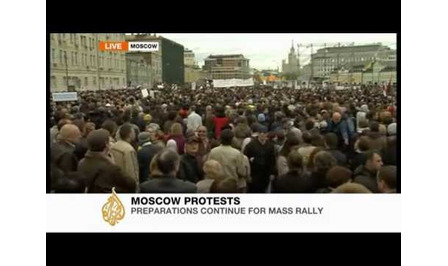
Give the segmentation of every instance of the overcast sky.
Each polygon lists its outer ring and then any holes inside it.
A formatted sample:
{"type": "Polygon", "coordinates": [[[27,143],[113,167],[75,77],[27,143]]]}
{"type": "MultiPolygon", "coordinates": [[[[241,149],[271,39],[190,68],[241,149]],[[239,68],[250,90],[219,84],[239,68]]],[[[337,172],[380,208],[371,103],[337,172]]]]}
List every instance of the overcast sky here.
{"type": "MultiPolygon", "coordinates": [[[[157,33],[157,34],[177,42],[195,53],[195,59],[202,67],[204,58],[212,54],[243,54],[246,58],[250,59],[250,67],[260,69],[258,70],[270,68],[274,70],[278,66],[281,70],[281,60],[287,58],[291,45],[292,40],[294,40],[294,46],[297,51],[297,42],[306,45],[311,43],[322,46],[314,48],[314,53],[318,48],[323,48],[323,44],[327,42],[327,46],[333,46],[340,42],[342,46],[353,42],[356,44],[370,44],[379,42],[396,50],[396,34],[192,34],[188,33],[176,34],[169,34],[157,33]]],[[[301,65],[308,63],[310,56],[310,48],[300,47],[300,54],[301,65]]]]}

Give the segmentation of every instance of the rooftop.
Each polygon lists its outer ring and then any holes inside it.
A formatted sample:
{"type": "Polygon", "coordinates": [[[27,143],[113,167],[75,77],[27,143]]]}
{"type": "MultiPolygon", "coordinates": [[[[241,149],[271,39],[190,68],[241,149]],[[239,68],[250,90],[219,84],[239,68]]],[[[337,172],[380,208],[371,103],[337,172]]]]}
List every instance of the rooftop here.
{"type": "Polygon", "coordinates": [[[228,55],[210,55],[206,58],[214,59],[215,58],[243,58],[244,60],[244,56],[241,54],[230,54],[228,55]]]}
{"type": "Polygon", "coordinates": [[[390,50],[390,48],[381,44],[370,44],[368,45],[362,45],[348,46],[334,47],[330,47],[322,48],[317,50],[317,53],[325,53],[325,49],[327,53],[331,53],[354,52],[360,52],[378,50],[382,49],[383,50],[390,50]]]}

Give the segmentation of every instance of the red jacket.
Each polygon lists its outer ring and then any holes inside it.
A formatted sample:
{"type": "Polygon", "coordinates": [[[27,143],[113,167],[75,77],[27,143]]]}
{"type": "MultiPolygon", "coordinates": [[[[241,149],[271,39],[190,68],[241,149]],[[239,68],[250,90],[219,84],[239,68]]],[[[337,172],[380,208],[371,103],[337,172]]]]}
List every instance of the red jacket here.
{"type": "Polygon", "coordinates": [[[214,117],[213,119],[215,135],[215,139],[220,139],[221,130],[224,126],[228,125],[229,121],[227,117],[214,117]]]}

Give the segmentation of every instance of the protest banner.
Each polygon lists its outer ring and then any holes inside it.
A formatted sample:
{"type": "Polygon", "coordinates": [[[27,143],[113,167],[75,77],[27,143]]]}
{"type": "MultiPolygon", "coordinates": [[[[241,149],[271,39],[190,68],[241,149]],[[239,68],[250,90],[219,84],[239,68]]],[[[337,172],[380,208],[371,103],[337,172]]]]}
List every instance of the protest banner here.
{"type": "Polygon", "coordinates": [[[77,92],[55,92],[53,93],[52,94],[52,98],[54,102],[72,101],[76,101],[78,100],[78,96],[77,92]]]}
{"type": "Polygon", "coordinates": [[[147,89],[143,89],[141,90],[143,97],[144,98],[148,97],[148,90],[147,89]]]}

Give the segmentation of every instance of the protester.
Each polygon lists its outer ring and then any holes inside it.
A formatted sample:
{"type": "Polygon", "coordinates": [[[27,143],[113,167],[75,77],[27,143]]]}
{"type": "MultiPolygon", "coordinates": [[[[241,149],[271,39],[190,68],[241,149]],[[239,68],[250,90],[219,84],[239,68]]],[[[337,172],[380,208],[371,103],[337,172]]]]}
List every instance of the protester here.
{"type": "Polygon", "coordinates": [[[74,119],[73,124],[77,125],[80,130],[82,136],[76,145],[75,149],[75,153],[79,161],[80,160],[85,157],[84,156],[88,149],[87,141],[87,137],[89,133],[95,130],[95,124],[91,122],[84,123],[82,120],[75,120],[74,119]]]}
{"type": "Polygon", "coordinates": [[[373,150],[371,150],[366,153],[366,161],[364,165],[360,165],[354,172],[354,182],[364,185],[367,188],[374,193],[378,193],[377,177],[378,179],[378,172],[383,164],[380,152],[373,150]]]}
{"type": "Polygon", "coordinates": [[[360,184],[354,183],[346,183],[342,185],[333,190],[332,193],[372,193],[371,191],[364,186],[360,184]]]}
{"type": "Polygon", "coordinates": [[[379,123],[376,121],[372,121],[369,126],[370,130],[367,134],[367,138],[369,142],[369,149],[376,150],[381,152],[385,149],[386,143],[386,138],[385,134],[380,132],[379,129],[379,123]]]}
{"type": "Polygon", "coordinates": [[[327,133],[324,138],[327,149],[327,150],[336,160],[339,166],[346,166],[347,162],[346,155],[339,150],[337,149],[338,145],[338,138],[336,134],[332,133],[327,133]]]}
{"type": "Polygon", "coordinates": [[[361,136],[355,145],[355,154],[351,162],[351,167],[352,171],[353,171],[361,165],[364,165],[366,160],[366,153],[369,149],[369,141],[367,137],[365,136],[361,136]]]}
{"type": "Polygon", "coordinates": [[[279,155],[276,160],[277,174],[280,176],[286,174],[289,170],[288,163],[287,165],[287,160],[288,154],[294,150],[297,150],[299,143],[300,145],[300,141],[296,134],[292,132],[291,132],[286,136],[286,141],[281,149],[279,153],[279,155]]]}
{"type": "Polygon", "coordinates": [[[140,192],[145,193],[196,193],[197,189],[196,185],[188,181],[181,180],[176,178],[176,174],[179,168],[180,160],[179,155],[175,152],[169,149],[164,149],[157,154],[154,158],[154,166],[160,174],[151,174],[151,178],[147,181],[140,184],[140,192]]]}
{"type": "Polygon", "coordinates": [[[352,178],[352,171],[345,167],[339,166],[334,166],[327,171],[326,178],[326,179],[328,187],[322,189],[317,192],[320,193],[327,193],[331,192],[338,187],[348,182],[351,182],[352,178]]]}
{"type": "MultiPolygon", "coordinates": [[[[316,148],[312,143],[313,137],[312,139],[312,134],[309,132],[304,132],[302,136],[303,142],[300,146],[299,145],[298,151],[301,155],[302,156],[304,165],[307,165],[311,152],[316,148]]],[[[319,134],[315,132],[314,135],[319,134]]]]}
{"type": "Polygon", "coordinates": [[[181,156],[180,163],[180,168],[178,174],[178,178],[180,179],[189,181],[193,183],[196,183],[203,178],[203,174],[199,163],[196,156],[197,156],[199,148],[199,141],[197,137],[193,135],[188,138],[185,145],[185,153],[181,156]]]}
{"type": "Polygon", "coordinates": [[[223,107],[217,107],[216,110],[216,115],[213,119],[214,135],[215,139],[220,139],[221,132],[222,128],[229,124],[229,119],[225,116],[225,112],[223,107]]]}
{"type": "Polygon", "coordinates": [[[346,121],[341,119],[341,114],[338,112],[334,112],[332,116],[332,120],[330,122],[328,126],[328,130],[329,132],[333,132],[337,136],[338,140],[338,148],[344,150],[348,147],[350,141],[349,138],[349,130],[346,121]]]}
{"type": "Polygon", "coordinates": [[[111,146],[116,142],[114,138],[111,136],[115,136],[117,131],[117,126],[116,122],[111,119],[108,119],[104,121],[101,127],[103,129],[107,130],[109,133],[110,134],[109,139],[109,145],[111,146]]]}
{"type": "Polygon", "coordinates": [[[215,183],[216,182],[217,183],[223,179],[223,170],[221,165],[218,161],[214,160],[207,160],[204,164],[203,168],[204,174],[204,179],[200,181],[196,184],[198,191],[196,192],[201,193],[210,193],[212,187],[215,183]]]}
{"type": "Polygon", "coordinates": [[[192,105],[194,106],[191,106],[189,112],[187,125],[187,129],[190,129],[194,131],[198,130],[199,127],[202,126],[202,120],[201,116],[196,113],[196,106],[192,105]]]}
{"type": "Polygon", "coordinates": [[[115,160],[115,162],[121,169],[125,174],[134,179],[136,183],[139,183],[139,169],[138,164],[137,153],[131,143],[135,141],[136,137],[135,132],[132,125],[128,123],[122,125],[118,132],[120,136],[120,140],[115,143],[111,148],[111,152],[115,160]]]}
{"type": "Polygon", "coordinates": [[[208,160],[213,160],[217,161],[222,165],[223,171],[223,176],[226,178],[232,178],[236,180],[238,184],[238,189],[245,189],[249,178],[248,174],[250,170],[249,170],[247,165],[245,165],[246,160],[241,152],[231,146],[234,135],[230,129],[226,129],[221,132],[221,145],[217,147],[212,149],[209,155],[208,160]]]}
{"type": "Polygon", "coordinates": [[[110,133],[104,129],[100,129],[90,132],[87,138],[88,146],[88,150],[83,160],[80,161],[79,166],[79,170],[84,176],[83,184],[87,187],[87,193],[110,193],[115,186],[115,192],[129,193],[136,192],[137,184],[133,178],[125,174],[120,167],[115,164],[107,155],[110,147],[109,140],[110,133]]]}
{"type": "Polygon", "coordinates": [[[379,173],[378,192],[385,193],[397,193],[396,185],[397,181],[397,171],[396,166],[384,166],[380,169],[379,173]]]}
{"type": "Polygon", "coordinates": [[[336,160],[329,152],[325,151],[319,151],[315,156],[313,159],[314,165],[314,169],[311,174],[311,180],[313,187],[314,190],[316,191],[320,189],[327,188],[329,184],[326,178],[327,173],[331,168],[337,164],[336,160]]]}
{"type": "Polygon", "coordinates": [[[180,123],[174,122],[176,123],[173,123],[170,130],[170,134],[168,138],[167,147],[168,148],[176,152],[181,156],[184,152],[185,138],[183,134],[182,127],[180,123]]]}
{"type": "Polygon", "coordinates": [[[139,182],[141,183],[146,181],[149,179],[150,169],[150,165],[151,161],[154,157],[159,151],[163,150],[162,146],[151,143],[151,134],[148,132],[141,132],[138,137],[141,147],[137,153],[138,162],[139,166],[139,182]]]}
{"type": "Polygon", "coordinates": [[[197,156],[201,169],[202,169],[203,164],[205,161],[205,159],[209,153],[211,149],[211,143],[207,136],[207,128],[204,126],[200,126],[197,131],[197,140],[198,138],[199,146],[197,156]]]}
{"type": "Polygon", "coordinates": [[[249,193],[265,193],[271,179],[276,174],[275,163],[276,163],[275,158],[276,156],[274,146],[268,139],[267,134],[267,127],[261,126],[259,130],[259,134],[257,138],[253,139],[245,148],[244,153],[248,158],[250,162],[251,174],[252,183],[249,186],[249,193]]]}
{"type": "Polygon", "coordinates": [[[310,193],[314,192],[310,177],[306,174],[303,162],[303,159],[299,152],[294,150],[289,153],[287,157],[288,169],[287,173],[278,177],[274,179],[272,186],[272,193],[310,193]]]}
{"type": "Polygon", "coordinates": [[[81,133],[78,127],[72,124],[65,124],[60,130],[58,136],[58,140],[51,147],[51,163],[56,167],[60,169],[65,173],[77,170],[78,159],[75,154],[75,148],[81,137],[81,133]]]}
{"type": "MultiPolygon", "coordinates": [[[[184,154],[186,147],[185,141],[194,136],[200,141],[196,157],[201,172],[205,161],[209,159],[215,147],[220,155],[217,161],[222,164],[223,179],[212,186],[210,191],[232,191],[235,187],[238,192],[246,192],[252,176],[257,178],[252,188],[259,182],[259,177],[269,184],[262,192],[270,192],[269,181],[273,179],[271,189],[278,178],[291,172],[287,163],[290,143],[287,139],[292,133],[299,139],[300,145],[292,150],[302,155],[302,163],[305,167],[304,176],[309,170],[314,178],[309,179],[315,192],[328,192],[338,184],[329,185],[323,170],[331,164],[329,157],[334,157],[337,164],[352,170],[359,181],[362,170],[354,171],[367,166],[366,153],[368,149],[377,149],[385,165],[397,165],[396,155],[397,151],[396,86],[392,86],[386,96],[381,86],[371,85],[345,90],[336,90],[333,83],[326,87],[316,85],[298,90],[282,87],[275,91],[270,85],[239,88],[215,88],[211,85],[198,88],[194,91],[188,88],[179,90],[165,83],[163,91],[155,89],[158,96],[154,98],[143,98],[140,89],[133,88],[93,91],[85,90],[78,92],[81,104],[77,102],[51,102],[51,119],[50,142],[63,142],[64,135],[61,129],[68,124],[75,124],[83,137],[80,144],[74,146],[84,148],[68,171],[58,169],[59,162],[53,157],[58,152],[51,152],[52,191],[58,179],[67,181],[67,177],[71,172],[78,173],[76,168],[77,162],[86,150],[85,141],[87,134],[83,125],[91,124],[109,131],[109,146],[122,146],[113,153],[112,148],[108,155],[119,167],[130,164],[134,160],[123,160],[125,146],[128,154],[135,154],[135,183],[164,175],[157,167],[154,161],[147,158],[138,163],[138,153],[156,145],[159,150],[168,147],[180,155],[184,154]],[[135,136],[126,141],[120,138],[121,127],[129,124],[135,136]],[[222,133],[227,127],[234,131],[230,143],[222,140],[222,133]],[[255,158],[273,158],[272,166],[254,164],[255,158]],[[257,153],[250,162],[248,157],[242,154],[248,146],[257,153]],[[150,135],[143,134],[145,141],[139,142],[136,136],[145,131],[150,135]],[[260,145],[260,139],[264,133],[267,139],[265,145],[260,145]],[[331,156],[316,155],[323,150],[327,150],[331,156]],[[119,158],[112,158],[116,153],[119,158]],[[275,148],[265,149],[271,145],[275,148]]],[[[378,189],[378,179],[369,182],[378,189]]],[[[342,169],[339,173],[348,172],[342,169]]]]}

